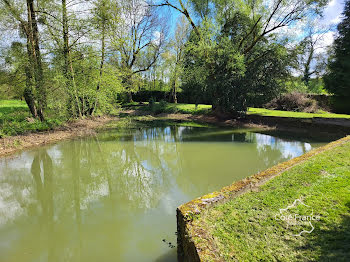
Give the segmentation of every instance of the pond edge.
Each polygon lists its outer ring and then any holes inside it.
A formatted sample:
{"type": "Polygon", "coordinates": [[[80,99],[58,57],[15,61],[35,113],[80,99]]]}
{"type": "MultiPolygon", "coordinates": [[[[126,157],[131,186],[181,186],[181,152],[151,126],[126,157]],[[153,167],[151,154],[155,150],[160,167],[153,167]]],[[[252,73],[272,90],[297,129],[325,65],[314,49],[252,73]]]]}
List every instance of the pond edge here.
{"type": "Polygon", "coordinates": [[[192,224],[192,221],[202,213],[220,203],[220,204],[237,197],[242,194],[254,191],[269,180],[281,174],[291,168],[306,161],[314,156],[334,148],[350,141],[350,136],[345,137],[318,148],[312,150],[300,156],[278,164],[266,170],[253,175],[241,180],[237,181],[230,185],[222,188],[221,190],[213,192],[192,200],[178,207],[176,211],[177,221],[177,243],[178,261],[208,261],[208,257],[212,261],[223,261],[217,253],[213,239],[207,232],[199,227],[192,224]],[[204,241],[194,241],[194,237],[199,238],[204,241]]]}

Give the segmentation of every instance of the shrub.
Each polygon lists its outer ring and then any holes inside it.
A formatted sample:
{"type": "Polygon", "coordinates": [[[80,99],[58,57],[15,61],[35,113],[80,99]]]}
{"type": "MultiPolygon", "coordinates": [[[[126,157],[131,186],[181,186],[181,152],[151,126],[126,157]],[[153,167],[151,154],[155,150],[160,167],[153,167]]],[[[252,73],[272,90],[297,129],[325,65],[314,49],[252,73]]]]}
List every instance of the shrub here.
{"type": "Polygon", "coordinates": [[[306,95],[298,92],[294,92],[290,93],[284,94],[276,98],[271,101],[264,106],[266,108],[278,110],[290,111],[305,112],[312,113],[316,112],[320,109],[316,100],[310,98],[306,95]]]}
{"type": "Polygon", "coordinates": [[[160,107],[165,109],[168,103],[164,100],[161,100],[159,103],[160,107]]]}

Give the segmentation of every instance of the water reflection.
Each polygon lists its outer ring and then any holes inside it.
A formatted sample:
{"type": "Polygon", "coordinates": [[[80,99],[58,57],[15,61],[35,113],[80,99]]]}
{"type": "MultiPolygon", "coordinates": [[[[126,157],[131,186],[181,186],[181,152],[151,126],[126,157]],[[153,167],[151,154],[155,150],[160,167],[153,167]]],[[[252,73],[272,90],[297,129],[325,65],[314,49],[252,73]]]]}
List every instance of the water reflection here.
{"type": "Polygon", "coordinates": [[[176,261],[176,251],[163,243],[162,239],[176,244],[175,210],[178,205],[271,166],[277,163],[303,153],[320,144],[289,141],[271,136],[256,133],[222,129],[170,126],[108,132],[92,137],[63,142],[59,144],[21,153],[17,157],[0,159],[0,261],[176,261]]]}

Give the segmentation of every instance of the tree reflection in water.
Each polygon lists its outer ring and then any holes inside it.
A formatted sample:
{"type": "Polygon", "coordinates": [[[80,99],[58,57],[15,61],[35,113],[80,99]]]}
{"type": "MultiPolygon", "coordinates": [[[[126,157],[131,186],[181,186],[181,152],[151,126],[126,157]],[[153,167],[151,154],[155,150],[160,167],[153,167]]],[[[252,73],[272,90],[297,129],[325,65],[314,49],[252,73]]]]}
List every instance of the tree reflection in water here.
{"type": "Polygon", "coordinates": [[[294,141],[289,141],[256,133],[225,129],[168,126],[162,127],[123,130],[107,132],[94,136],[72,140],[22,153],[16,158],[0,159],[0,261],[162,261],[176,259],[175,252],[162,242],[164,238],[169,242],[176,243],[175,209],[178,205],[271,166],[276,163],[301,154],[317,145],[294,141]]]}

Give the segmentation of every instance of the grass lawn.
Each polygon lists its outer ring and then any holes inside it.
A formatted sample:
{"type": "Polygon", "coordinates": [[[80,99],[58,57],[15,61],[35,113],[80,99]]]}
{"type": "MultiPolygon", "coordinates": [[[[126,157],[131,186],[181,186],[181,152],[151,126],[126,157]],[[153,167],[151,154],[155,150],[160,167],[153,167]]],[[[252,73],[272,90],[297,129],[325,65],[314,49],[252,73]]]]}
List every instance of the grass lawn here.
{"type": "Polygon", "coordinates": [[[49,130],[56,126],[60,125],[63,122],[57,119],[47,118],[46,122],[41,122],[37,120],[29,121],[28,120],[31,116],[28,107],[24,101],[16,100],[0,100],[0,137],[8,136],[17,135],[29,132],[33,132],[49,130]]]}
{"type": "Polygon", "coordinates": [[[124,105],[124,107],[131,107],[138,110],[145,111],[151,111],[154,113],[172,113],[193,114],[195,115],[200,114],[205,114],[209,113],[211,109],[211,105],[207,105],[199,104],[197,108],[194,104],[183,104],[165,103],[157,102],[151,107],[148,102],[145,102],[144,105],[139,105],[138,101],[133,103],[129,103],[124,105]]]}
{"type": "MultiPolygon", "coordinates": [[[[332,149],[319,154],[304,162],[286,171],[279,176],[269,181],[255,192],[246,193],[226,203],[215,206],[192,222],[203,230],[209,232],[217,246],[216,250],[222,255],[224,261],[349,261],[350,255],[350,141],[332,149]],[[298,199],[303,202],[296,201],[298,199]]],[[[200,237],[195,239],[196,243],[201,241],[200,237]]]]}
{"type": "MultiPolygon", "coordinates": [[[[152,109],[147,103],[143,103],[146,105],[140,105],[136,102],[123,105],[130,108],[130,106],[135,109],[147,111],[152,111],[156,113],[173,113],[196,114],[205,114],[209,113],[211,109],[211,105],[205,105],[201,104],[196,108],[194,104],[181,104],[165,103],[163,104],[158,102],[154,104],[152,109]]],[[[315,113],[293,112],[289,111],[271,110],[262,108],[249,108],[247,114],[251,115],[272,116],[281,117],[308,118],[318,117],[329,118],[346,118],[350,119],[350,115],[329,113],[325,112],[315,113]]]]}
{"type": "Polygon", "coordinates": [[[328,112],[320,113],[314,113],[294,112],[288,111],[272,110],[261,108],[249,108],[248,113],[250,115],[272,116],[280,117],[284,117],[305,118],[321,117],[328,118],[349,118],[350,120],[350,115],[342,114],[326,113],[328,112]]]}

